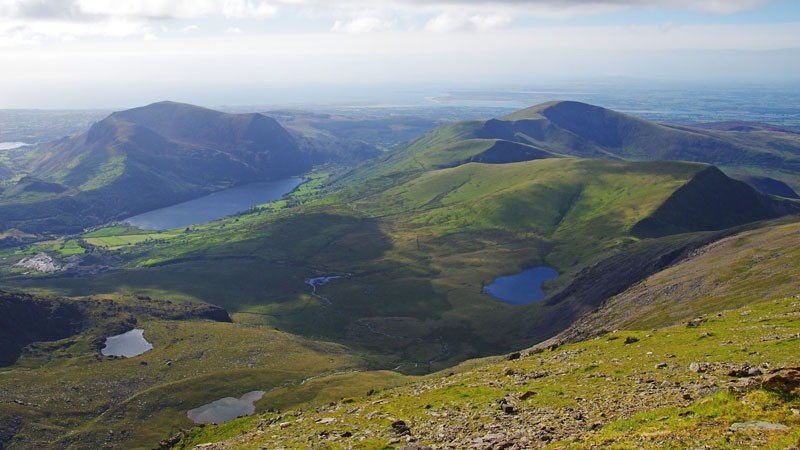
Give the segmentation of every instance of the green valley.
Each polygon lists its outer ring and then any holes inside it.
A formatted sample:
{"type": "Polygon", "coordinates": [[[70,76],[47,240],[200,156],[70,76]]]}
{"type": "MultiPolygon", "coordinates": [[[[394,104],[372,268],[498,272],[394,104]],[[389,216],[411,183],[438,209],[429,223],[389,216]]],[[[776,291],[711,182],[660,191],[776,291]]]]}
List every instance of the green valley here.
{"type": "MultiPolygon", "coordinates": [[[[116,223],[38,240],[30,235],[0,249],[0,289],[34,294],[22,303],[44,305],[35,312],[14,312],[23,324],[38,317],[61,318],[55,311],[76,311],[58,336],[10,333],[7,340],[16,353],[0,371],[6,397],[0,401],[0,414],[12,427],[0,429],[1,442],[13,449],[53,439],[52,448],[79,448],[88,445],[148,449],[172,433],[177,449],[229,438],[228,447],[329,445],[333,448],[393,448],[410,442],[461,447],[487,434],[502,434],[518,448],[545,446],[635,445],[670,424],[669,445],[679,446],[697,419],[711,430],[696,439],[716,445],[713,435],[732,421],[768,420],[797,425],[784,411],[798,399],[757,389],[726,395],[724,371],[743,365],[771,370],[798,366],[791,352],[794,302],[799,201],[773,194],[798,188],[800,143],[795,135],[774,130],[745,132],[656,124],[579,102],[549,102],[502,118],[453,122],[356,165],[369,155],[348,144],[318,160],[286,158],[307,181],[283,199],[210,222],[157,232],[116,223]],[[223,397],[237,397],[254,390],[267,390],[256,411],[286,410],[178,434],[192,425],[185,411],[223,397]],[[544,299],[521,305],[509,305],[483,292],[494,279],[544,265],[560,275],[543,283],[544,299]],[[101,339],[135,326],[143,329],[156,348],[135,358],[104,357],[97,352],[101,339]],[[742,401],[755,403],[757,411],[708,425],[703,414],[726,414],[742,401]],[[759,341],[761,317],[779,340],[759,341]],[[527,349],[526,357],[499,362],[494,355],[527,349]],[[384,430],[401,419],[412,434],[384,430]],[[654,408],[669,419],[655,423],[645,408],[654,408]],[[704,375],[684,368],[701,363],[704,375]],[[752,318],[732,308],[752,308],[752,318]]],[[[280,164],[244,144],[240,135],[273,138],[279,125],[259,115],[221,115],[213,128],[198,119],[213,113],[176,104],[158,104],[114,114],[105,123],[131,132],[122,142],[164,143],[233,180],[239,163],[269,179],[280,164]]],[[[84,192],[103,191],[131,167],[130,157],[106,157],[122,144],[84,147],[71,140],[39,162],[39,179],[22,181],[7,195],[72,196],[77,185],[84,192]]],[[[197,167],[175,158],[158,179],[170,186],[185,168],[187,180],[203,179],[197,167]]],[[[797,439],[796,431],[737,440],[772,445],[797,439]]],[[[298,154],[315,147],[285,133],[298,154]]],[[[166,185],[135,178],[142,189],[166,185]]],[[[101,132],[97,124],[81,140],[101,132]]],[[[204,179],[219,187],[223,179],[204,179]]]]}

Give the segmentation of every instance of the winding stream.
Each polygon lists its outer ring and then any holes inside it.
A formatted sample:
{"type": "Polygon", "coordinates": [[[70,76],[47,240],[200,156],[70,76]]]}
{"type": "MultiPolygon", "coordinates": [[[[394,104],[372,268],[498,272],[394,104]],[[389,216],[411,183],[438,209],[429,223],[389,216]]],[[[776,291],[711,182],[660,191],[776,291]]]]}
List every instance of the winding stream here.
{"type": "Polygon", "coordinates": [[[305,284],[309,285],[312,289],[311,294],[312,296],[321,300],[325,303],[326,306],[329,306],[333,303],[327,298],[318,294],[317,293],[317,286],[325,285],[332,280],[343,278],[339,275],[334,275],[332,276],[326,276],[310,278],[305,280],[305,284]]]}

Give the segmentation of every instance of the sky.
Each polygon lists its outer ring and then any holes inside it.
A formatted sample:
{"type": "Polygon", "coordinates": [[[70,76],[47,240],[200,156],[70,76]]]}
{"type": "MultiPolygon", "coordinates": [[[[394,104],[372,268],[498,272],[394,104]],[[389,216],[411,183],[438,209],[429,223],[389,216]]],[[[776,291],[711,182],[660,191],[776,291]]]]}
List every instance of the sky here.
{"type": "Polygon", "coordinates": [[[259,104],[378,98],[388,92],[488,86],[526,86],[545,81],[596,79],[627,79],[689,82],[800,83],[800,0],[347,0],[0,0],[0,108],[68,108],[133,106],[167,98],[204,104],[259,104]]]}

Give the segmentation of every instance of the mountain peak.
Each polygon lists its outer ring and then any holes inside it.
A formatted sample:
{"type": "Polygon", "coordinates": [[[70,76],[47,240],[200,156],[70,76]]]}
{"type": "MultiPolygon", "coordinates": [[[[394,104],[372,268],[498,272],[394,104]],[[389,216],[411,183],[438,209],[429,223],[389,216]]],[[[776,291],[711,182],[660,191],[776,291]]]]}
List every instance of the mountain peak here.
{"type": "Polygon", "coordinates": [[[600,107],[576,101],[562,100],[555,100],[535,105],[510,114],[501,119],[514,121],[519,120],[533,120],[547,118],[546,112],[553,108],[568,108],[576,113],[580,113],[584,111],[598,109],[605,109],[600,107]]]}

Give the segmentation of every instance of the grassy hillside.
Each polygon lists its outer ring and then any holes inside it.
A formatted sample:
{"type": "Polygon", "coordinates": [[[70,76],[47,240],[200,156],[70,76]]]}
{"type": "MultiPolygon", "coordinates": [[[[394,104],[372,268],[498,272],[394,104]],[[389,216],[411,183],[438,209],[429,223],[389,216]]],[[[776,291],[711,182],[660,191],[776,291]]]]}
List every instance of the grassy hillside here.
{"type": "Polygon", "coordinates": [[[327,405],[314,404],[222,425],[190,430],[171,448],[182,449],[211,442],[215,449],[253,449],[274,447],[352,449],[404,448],[411,443],[419,448],[612,448],[756,448],[785,449],[800,444],[800,402],[796,372],[788,386],[775,382],[775,376],[787,377],[799,363],[796,348],[800,327],[797,298],[787,297],[702,317],[695,326],[680,325],[645,331],[614,331],[593,340],[510,357],[475,361],[411,384],[364,397],[349,398],[327,405]]]}
{"type": "Polygon", "coordinates": [[[755,301],[772,300],[790,297],[800,289],[800,249],[796,246],[800,225],[796,220],[784,221],[737,233],[696,249],[688,258],[652,275],[606,301],[603,307],[584,317],[553,340],[558,341],[581,339],[618,328],[646,330],[653,327],[680,322],[728,308],[744,306],[755,301]]]}
{"type": "MultiPolygon", "coordinates": [[[[650,329],[734,306],[750,305],[768,297],[781,302],[760,306],[784,341],[791,341],[793,305],[785,302],[796,280],[781,271],[793,272],[796,255],[774,246],[791,245],[796,219],[774,219],[797,210],[797,202],[763,195],[704,162],[628,161],[674,155],[726,155],[742,167],[771,152],[702,133],[652,124],[588,105],[552,102],[500,120],[462,122],[446,126],[337,178],[319,174],[293,197],[212,223],[155,233],[119,226],[0,250],[0,286],[44,294],[102,298],[114,306],[158,297],[181,309],[208,302],[225,308],[234,322],[172,321],[162,316],[127,310],[123,317],[144,327],[157,349],[129,361],[98,357],[92,346],[97,327],[76,326],[52,345],[13,341],[21,357],[1,373],[0,384],[31,386],[0,404],[3,423],[17,424],[0,432],[20,448],[59,436],[56,447],[91,445],[133,447],[153,445],[154,439],[187,426],[185,410],[224,396],[237,396],[254,389],[269,389],[258,410],[316,405],[410,381],[400,374],[350,373],[301,381],[310,376],[354,368],[391,369],[404,374],[426,374],[473,358],[521,349],[557,335],[585,313],[596,310],[590,330],[573,328],[575,338],[613,324],[650,329]],[[544,283],[545,300],[513,306],[489,297],[482,288],[496,278],[538,266],[550,266],[561,275],[544,283]],[[685,285],[648,281],[693,260],[716,245],[723,250],[713,271],[688,265],[685,285]],[[737,257],[725,239],[750,231],[758,247],[737,257]],[[735,277],[744,270],[759,274],[754,291],[747,291],[735,277]],[[665,302],[635,293],[642,286],[662,286],[665,302]],[[732,285],[731,292],[754,292],[730,302],[714,283],[732,285]],[[50,261],[54,271],[40,273],[22,258],[50,261]],[[671,294],[675,292],[694,292],[684,304],[671,294]],[[758,259],[763,250],[780,256],[758,259]],[[784,287],[767,293],[773,282],[784,287]],[[86,399],[87,390],[103,394],[86,399]]],[[[720,385],[721,371],[749,361],[749,355],[693,344],[719,334],[769,356],[770,365],[793,364],[787,345],[776,350],[747,332],[729,337],[736,315],[702,318],[709,334],[698,338],[680,330],[629,332],[639,341],[612,336],[493,367],[477,360],[458,368],[454,377],[430,377],[410,390],[388,392],[348,408],[350,400],[316,411],[337,415],[315,424],[291,412],[194,432],[185,445],[232,437],[258,425],[268,433],[233,443],[260,446],[269,438],[299,446],[317,445],[378,447],[395,445],[402,424],[385,436],[388,417],[404,420],[422,443],[458,442],[457,448],[517,426],[510,438],[518,448],[555,443],[577,446],[639,443],[639,434],[605,434],[636,420],[635,427],[652,425],[643,408],[691,408],[700,417],[704,403],[691,403],[720,385]],[[704,376],[716,376],[707,386],[695,371],[679,370],[692,362],[706,363],[704,376]],[[324,428],[341,422],[348,429],[324,428]],[[681,385],[664,384],[673,376],[681,385]]],[[[141,177],[160,177],[125,148],[139,142],[179,149],[196,136],[192,149],[220,147],[253,131],[227,115],[212,132],[193,128],[199,117],[212,113],[168,105],[112,115],[108,122],[123,121],[130,140],[98,153],[103,164],[75,157],[76,167],[95,167],[96,172],[59,168],[46,172],[48,180],[28,179],[25,191],[34,197],[56,186],[101,184],[119,169],[139,168],[141,177]],[[180,133],[164,122],[187,127],[180,133]]],[[[770,421],[780,418],[770,407],[776,397],[762,392],[751,398],[770,421]]],[[[726,415],[742,398],[711,396],[716,411],[726,415]]],[[[134,195],[177,179],[166,178],[129,188],[134,195]]],[[[115,316],[111,310],[96,310],[87,321],[105,323],[115,316]]],[[[677,415],[676,430],[698,425],[677,415]]],[[[252,114],[246,121],[257,128],[267,123],[252,114]]],[[[118,138],[95,129],[96,139],[118,138]]],[[[791,145],[781,156],[793,159],[791,145]]],[[[796,399],[783,397],[782,408],[796,399]]]]}
{"type": "Polygon", "coordinates": [[[185,104],[163,102],[115,113],[95,124],[84,134],[41,145],[33,152],[38,157],[21,170],[31,173],[37,181],[30,177],[11,183],[0,195],[0,229],[17,228],[31,232],[76,233],[85,228],[175,203],[228,187],[258,181],[285,178],[308,172],[314,165],[333,161],[339,164],[351,164],[374,155],[374,149],[338,143],[323,148],[311,141],[295,137],[272,119],[260,114],[228,114],[185,104]]]}
{"type": "Polygon", "coordinates": [[[681,160],[710,163],[719,166],[728,173],[743,177],[765,176],[786,182],[795,189],[800,188],[800,180],[796,177],[800,168],[800,140],[796,133],[773,131],[762,133],[739,131],[709,130],[653,123],[600,107],[576,102],[546,102],[499,119],[463,121],[435,129],[345,178],[346,181],[363,180],[364,171],[394,178],[434,168],[451,167],[470,160],[478,160],[491,145],[498,141],[531,147],[529,159],[560,155],[594,158],[634,160],[681,160]]]}
{"type": "MultiPolygon", "coordinates": [[[[615,255],[640,248],[631,230],[663,207],[672,196],[710,169],[702,164],[552,158],[508,164],[469,164],[428,172],[382,192],[339,204],[334,196],[304,206],[267,215],[243,215],[185,232],[163,233],[150,240],[137,235],[115,237],[124,244],[113,249],[89,244],[99,238],[87,235],[84,240],[91,255],[104,255],[125,269],[87,276],[71,274],[31,277],[14,268],[3,284],[35,292],[69,295],[144,295],[175,300],[208,302],[226,307],[236,322],[275,326],[295,334],[336,340],[379,354],[378,366],[422,373],[472,357],[523,347],[556,334],[583,312],[594,308],[601,299],[587,300],[585,285],[567,299],[519,306],[506,305],[482,293],[482,286],[499,276],[513,274],[527,267],[545,265],[555,268],[562,276],[544,286],[548,294],[567,287],[579,272],[615,255]],[[306,279],[330,275],[341,276],[313,291],[306,279]]],[[[640,255],[644,262],[598,291],[614,295],[660,267],[647,264],[648,252],[640,255]]],[[[738,183],[722,176],[700,184],[695,193],[706,202],[721,202],[738,183]]],[[[729,221],[715,227],[713,209],[708,216],[688,231],[728,227],[729,221]]],[[[731,211],[732,217],[750,218],[751,204],[739,201],[731,211]]],[[[666,242],[657,256],[683,248],[681,239],[666,242]]],[[[606,271],[598,278],[604,280],[614,271],[606,271]]]]}
{"type": "MultiPolygon", "coordinates": [[[[153,300],[143,299],[120,300],[135,307],[121,309],[117,302],[85,300],[63,301],[92,315],[92,327],[67,336],[44,336],[39,340],[58,339],[28,345],[15,365],[0,369],[0,436],[4,448],[152,448],[163,436],[193,424],[185,415],[188,410],[224,397],[241,395],[247,392],[297,384],[305,378],[360,367],[364,361],[343,346],[303,339],[271,328],[193,319],[188,315],[176,315],[171,321],[153,315],[159,311],[146,309],[153,300]],[[127,323],[118,333],[134,326],[145,330],[144,337],[154,345],[153,350],[132,358],[103,357],[98,352],[104,337],[112,333],[97,326],[110,320],[127,323]]],[[[184,307],[172,305],[173,313],[179,313],[184,307]]]]}

